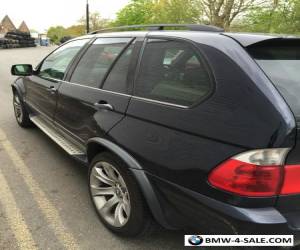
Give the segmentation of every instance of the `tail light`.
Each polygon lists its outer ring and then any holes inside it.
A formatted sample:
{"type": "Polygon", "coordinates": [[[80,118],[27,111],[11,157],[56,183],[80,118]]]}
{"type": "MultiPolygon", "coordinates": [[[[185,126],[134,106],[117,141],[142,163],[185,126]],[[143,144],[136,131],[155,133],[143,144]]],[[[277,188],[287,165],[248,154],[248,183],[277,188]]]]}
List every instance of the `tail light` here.
{"type": "Polygon", "coordinates": [[[300,193],[300,165],[286,165],[284,169],[285,170],[284,179],[280,193],[281,194],[283,195],[298,194],[300,193]]]}
{"type": "Polygon", "coordinates": [[[284,176],[284,170],[283,165],[289,149],[285,148],[277,148],[275,149],[265,149],[248,151],[231,158],[218,166],[209,175],[208,181],[211,185],[219,189],[223,190],[243,196],[248,196],[257,197],[278,195],[282,185],[287,180],[283,180],[284,176]]]}

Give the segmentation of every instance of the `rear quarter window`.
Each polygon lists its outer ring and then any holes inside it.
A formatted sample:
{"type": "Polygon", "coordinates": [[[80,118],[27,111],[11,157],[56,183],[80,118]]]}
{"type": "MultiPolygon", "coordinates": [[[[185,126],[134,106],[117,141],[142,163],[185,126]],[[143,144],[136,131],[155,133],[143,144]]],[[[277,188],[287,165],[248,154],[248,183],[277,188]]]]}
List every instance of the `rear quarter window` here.
{"type": "Polygon", "coordinates": [[[207,67],[204,63],[199,53],[188,43],[175,40],[159,39],[148,39],[143,55],[138,76],[135,85],[135,96],[183,106],[190,106],[204,99],[211,91],[213,86],[207,67]]]}

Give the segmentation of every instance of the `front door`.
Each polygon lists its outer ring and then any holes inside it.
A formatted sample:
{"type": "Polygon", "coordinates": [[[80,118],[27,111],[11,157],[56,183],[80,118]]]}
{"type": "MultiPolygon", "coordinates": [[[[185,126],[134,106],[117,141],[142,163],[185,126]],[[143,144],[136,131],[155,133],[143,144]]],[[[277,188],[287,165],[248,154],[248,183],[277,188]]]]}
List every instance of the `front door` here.
{"type": "Polygon", "coordinates": [[[127,86],[128,82],[127,75],[129,67],[134,52],[133,38],[130,37],[126,38],[97,38],[80,60],[77,65],[68,82],[64,81],[61,86],[58,93],[59,97],[55,121],[60,129],[83,144],[91,137],[103,135],[124,117],[130,98],[127,86]],[[104,88],[102,86],[104,81],[104,88]]]}
{"type": "Polygon", "coordinates": [[[53,120],[54,114],[56,107],[57,97],[58,97],[57,93],[69,65],[79,51],[88,40],[89,39],[82,39],[80,40],[72,41],[62,46],[49,55],[40,65],[38,69],[34,75],[30,76],[25,79],[26,93],[26,102],[40,115],[49,120],[53,120]]]}

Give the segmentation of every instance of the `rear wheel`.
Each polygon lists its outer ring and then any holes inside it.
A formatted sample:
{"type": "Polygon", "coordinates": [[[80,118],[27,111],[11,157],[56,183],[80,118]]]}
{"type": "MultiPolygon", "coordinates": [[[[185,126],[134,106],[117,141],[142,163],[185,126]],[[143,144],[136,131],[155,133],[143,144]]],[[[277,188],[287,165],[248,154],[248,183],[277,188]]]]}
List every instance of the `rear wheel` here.
{"type": "Polygon", "coordinates": [[[14,91],[13,96],[13,100],[14,112],[17,123],[22,127],[32,127],[33,124],[32,123],[29,117],[29,114],[24,105],[18,93],[14,91]]]}
{"type": "Polygon", "coordinates": [[[89,189],[92,202],[99,217],[103,224],[111,231],[119,235],[132,237],[147,233],[153,229],[153,221],[149,212],[148,208],[145,203],[141,192],[137,183],[125,164],[117,157],[109,153],[103,153],[97,155],[93,160],[90,166],[89,173],[89,189]]]}

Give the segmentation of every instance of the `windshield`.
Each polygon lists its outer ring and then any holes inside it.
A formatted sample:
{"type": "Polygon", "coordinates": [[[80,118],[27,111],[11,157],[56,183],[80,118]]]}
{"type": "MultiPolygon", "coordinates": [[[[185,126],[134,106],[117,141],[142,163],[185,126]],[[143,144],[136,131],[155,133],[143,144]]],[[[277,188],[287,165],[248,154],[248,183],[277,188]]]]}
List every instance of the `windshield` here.
{"type": "Polygon", "coordinates": [[[292,110],[298,121],[300,121],[300,40],[294,40],[288,41],[278,40],[271,43],[267,43],[260,45],[255,45],[248,48],[248,51],[256,61],[270,79],[289,105],[292,110]]]}

